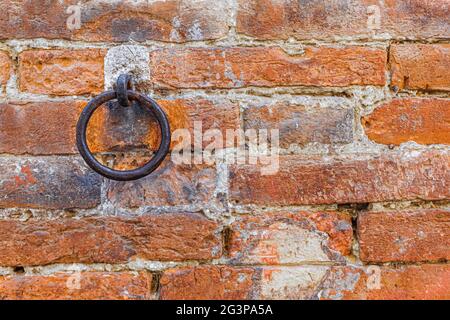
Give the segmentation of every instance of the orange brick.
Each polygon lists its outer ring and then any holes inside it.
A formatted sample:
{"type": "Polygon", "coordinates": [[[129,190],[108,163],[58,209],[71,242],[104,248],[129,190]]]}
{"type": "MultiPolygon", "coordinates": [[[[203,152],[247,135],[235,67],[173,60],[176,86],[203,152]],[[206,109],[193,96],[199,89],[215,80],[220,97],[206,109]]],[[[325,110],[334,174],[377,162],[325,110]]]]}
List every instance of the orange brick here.
{"type": "Polygon", "coordinates": [[[330,47],[306,47],[304,55],[290,56],[278,47],[256,48],[228,48],[224,49],[216,48],[164,49],[153,51],[151,57],[152,82],[159,88],[239,88],[252,86],[261,87],[294,86],[334,86],[339,87],[353,85],[385,85],[385,74],[386,54],[384,50],[361,47],[334,48],[330,47]]]}
{"type": "MultiPolygon", "coordinates": [[[[1,153],[44,155],[77,153],[75,138],[76,125],[81,111],[87,103],[86,101],[67,100],[63,102],[28,102],[16,101],[0,104],[0,149],[1,153]]],[[[92,152],[124,152],[135,149],[144,149],[156,150],[159,144],[160,135],[159,128],[152,113],[138,106],[133,106],[131,110],[113,103],[113,107],[101,107],[94,114],[89,123],[87,134],[89,146],[92,152]]],[[[203,99],[176,100],[159,100],[158,102],[165,111],[168,116],[172,133],[179,129],[188,129],[191,135],[191,142],[194,138],[194,121],[201,122],[203,131],[215,128],[220,129],[225,137],[226,129],[239,129],[239,106],[229,101],[223,101],[215,102],[203,99]]],[[[203,143],[204,147],[210,142],[203,143]]],[[[173,145],[179,143],[175,141],[173,145]]]]}
{"type": "Polygon", "coordinates": [[[221,253],[221,242],[217,224],[197,214],[162,214],[130,218],[108,217],[97,217],[78,219],[38,220],[21,221],[13,220],[0,220],[0,242],[3,247],[0,257],[0,265],[7,266],[42,265],[53,263],[124,263],[137,258],[152,260],[175,261],[218,258],[221,253]]]}
{"type": "Polygon", "coordinates": [[[210,300],[238,300],[247,299],[251,293],[252,283],[253,285],[252,277],[255,271],[250,268],[235,268],[228,266],[199,266],[165,270],[160,281],[161,286],[160,293],[161,300],[189,300],[193,299],[210,300]]]}
{"type": "Polygon", "coordinates": [[[75,142],[76,124],[80,113],[86,102],[69,100],[64,102],[13,102],[0,104],[0,126],[2,129],[0,132],[0,153],[23,154],[43,155],[56,154],[68,154],[77,153],[75,142]]]}
{"type": "Polygon", "coordinates": [[[399,200],[423,199],[432,200],[443,200],[450,197],[449,181],[450,161],[449,153],[445,151],[415,151],[404,154],[397,153],[372,157],[365,156],[360,158],[343,156],[325,159],[319,157],[313,158],[306,158],[299,156],[280,156],[279,170],[272,175],[261,175],[262,165],[234,165],[230,170],[230,200],[243,204],[252,204],[276,206],[281,205],[353,203],[360,203],[399,200]]]}
{"type": "Polygon", "coordinates": [[[385,1],[381,4],[376,0],[341,0],[337,1],[299,0],[239,0],[237,19],[237,32],[262,40],[273,39],[287,39],[291,37],[302,40],[317,39],[329,39],[333,40],[338,37],[372,38],[377,35],[388,35],[394,38],[417,38],[421,39],[440,38],[448,38],[450,7],[448,1],[423,1],[419,0],[399,1],[385,1]],[[376,24],[376,10],[379,10],[380,24],[376,24]]]}
{"type": "Polygon", "coordinates": [[[51,275],[34,275],[12,276],[4,276],[0,277],[0,300],[121,300],[150,299],[151,275],[143,272],[138,273],[124,272],[82,272],[80,273],[59,273],[51,275]]]}
{"type": "MultiPolygon", "coordinates": [[[[156,150],[159,145],[160,137],[160,129],[151,111],[144,109],[136,104],[131,108],[124,108],[117,104],[113,104],[109,109],[103,107],[96,112],[91,121],[88,131],[89,145],[92,151],[97,152],[112,151],[124,151],[139,147],[143,147],[156,150]]],[[[225,137],[226,129],[239,129],[239,105],[227,100],[214,101],[200,98],[197,99],[157,100],[159,104],[166,113],[169,121],[172,134],[178,129],[186,129],[190,132],[192,143],[194,139],[194,122],[202,122],[202,133],[209,129],[219,129],[225,137]]],[[[203,142],[203,146],[207,146],[211,141],[203,142]]],[[[176,146],[179,142],[173,141],[172,146],[176,146]]]]}
{"type": "Polygon", "coordinates": [[[67,13],[70,6],[79,4],[79,0],[48,1],[2,0],[0,4],[0,10],[5,18],[0,20],[0,39],[31,39],[36,38],[76,40],[97,42],[102,41],[120,42],[153,40],[169,42],[181,42],[218,39],[225,36],[229,31],[228,21],[229,9],[226,2],[219,1],[212,7],[208,1],[188,0],[146,1],[83,1],[80,7],[80,25],[69,28],[67,23],[74,14],[75,10],[67,13]]]}
{"type": "Polygon", "coordinates": [[[30,50],[22,52],[19,56],[19,82],[21,91],[38,94],[43,94],[63,96],[96,94],[103,90],[104,80],[104,61],[105,51],[100,49],[72,50],[61,50],[30,50]]]}
{"type": "Polygon", "coordinates": [[[12,62],[9,56],[6,52],[0,51],[0,94],[10,77],[11,70],[12,66],[12,62]]]}
{"type": "Polygon", "coordinates": [[[450,260],[450,210],[440,209],[417,209],[415,210],[410,210],[387,212],[365,212],[359,215],[358,220],[358,238],[360,245],[360,256],[362,261],[369,262],[412,262],[450,260]]]}
{"type": "Polygon", "coordinates": [[[323,280],[320,291],[321,298],[326,299],[367,300],[446,300],[450,299],[450,266],[446,264],[427,264],[416,266],[401,266],[397,268],[390,266],[384,266],[373,270],[374,266],[362,269],[351,267],[333,267],[329,273],[327,278],[323,280]]]}
{"type": "Polygon", "coordinates": [[[390,55],[390,65],[392,76],[392,86],[396,86],[401,89],[422,90],[435,90],[450,91],[450,75],[448,71],[450,68],[450,44],[400,44],[391,46],[390,55]]]}
{"type": "Polygon", "coordinates": [[[396,99],[377,108],[369,115],[362,118],[362,123],[369,138],[377,143],[398,145],[405,142],[412,141],[422,144],[450,144],[450,100],[442,99],[426,99],[407,98],[403,99],[396,99]]]}
{"type": "Polygon", "coordinates": [[[364,267],[348,266],[327,266],[323,265],[246,267],[214,266],[187,267],[167,270],[161,278],[161,299],[256,299],[303,300],[328,299],[363,300],[442,299],[449,299],[450,286],[449,279],[450,267],[445,264],[424,265],[395,267],[391,266],[368,266],[364,267]]]}

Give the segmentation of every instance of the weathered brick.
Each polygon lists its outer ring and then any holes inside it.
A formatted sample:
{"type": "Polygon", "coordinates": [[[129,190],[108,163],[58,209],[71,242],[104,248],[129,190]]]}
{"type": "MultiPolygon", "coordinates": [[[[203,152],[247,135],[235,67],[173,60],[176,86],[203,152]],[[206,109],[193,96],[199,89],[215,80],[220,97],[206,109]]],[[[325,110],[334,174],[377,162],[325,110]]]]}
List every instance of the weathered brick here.
{"type": "Polygon", "coordinates": [[[152,278],[150,274],[143,273],[121,272],[82,272],[78,273],[58,273],[50,275],[36,275],[0,276],[0,300],[110,300],[151,299],[150,291],[152,278]]]}
{"type": "Polygon", "coordinates": [[[369,115],[362,118],[362,122],[368,138],[378,143],[392,145],[398,145],[405,142],[412,141],[422,144],[450,144],[450,100],[442,99],[429,99],[405,98],[403,99],[396,99],[377,108],[369,115]]]}
{"type": "Polygon", "coordinates": [[[399,44],[391,46],[390,55],[390,67],[392,75],[391,85],[396,86],[400,89],[425,90],[437,90],[450,91],[450,75],[448,71],[450,68],[450,44],[399,44]]]}
{"type": "Polygon", "coordinates": [[[207,300],[241,300],[250,298],[253,281],[251,280],[255,271],[251,268],[235,268],[227,266],[201,266],[197,267],[190,267],[166,270],[161,278],[160,283],[161,287],[160,292],[160,298],[166,300],[192,300],[196,299],[207,300]]]}
{"type": "Polygon", "coordinates": [[[87,208],[96,207],[100,202],[101,184],[102,178],[82,164],[81,159],[67,158],[63,157],[59,158],[42,158],[4,158],[0,160],[0,208],[11,207],[41,208],[52,209],[87,208]]]}
{"type": "Polygon", "coordinates": [[[360,259],[367,262],[413,262],[446,260],[450,260],[450,210],[440,209],[418,209],[413,210],[386,212],[367,212],[361,213],[358,217],[358,238],[360,245],[360,259]]]}
{"type": "Polygon", "coordinates": [[[195,259],[209,259],[218,257],[221,252],[221,240],[217,224],[198,214],[174,214],[148,215],[137,217],[93,217],[78,219],[38,220],[21,221],[11,220],[0,220],[0,242],[3,248],[0,254],[0,264],[4,266],[39,265],[54,263],[125,263],[132,259],[175,261],[195,259]]]}
{"type": "MultiPolygon", "coordinates": [[[[159,147],[160,130],[151,111],[134,104],[131,108],[124,108],[114,102],[107,108],[101,108],[92,118],[92,126],[88,129],[89,144],[92,151],[125,151],[131,148],[141,146],[155,150],[159,147]]],[[[219,129],[225,137],[226,129],[239,129],[239,106],[227,100],[214,101],[205,99],[177,99],[175,100],[161,100],[157,101],[166,113],[168,117],[172,134],[179,129],[186,129],[190,131],[192,143],[194,139],[194,122],[201,122],[203,132],[209,129],[219,129]]],[[[177,145],[178,141],[173,141],[172,146],[177,145]]],[[[202,145],[209,145],[209,140],[202,145]]]]}
{"type": "Polygon", "coordinates": [[[450,267],[445,264],[439,265],[404,266],[400,267],[385,266],[381,267],[373,266],[362,267],[350,266],[269,266],[255,269],[251,294],[251,298],[264,299],[296,300],[301,299],[356,299],[383,300],[420,299],[448,299],[450,284],[449,280],[450,267]]]}
{"type": "Polygon", "coordinates": [[[446,300],[450,299],[450,266],[447,264],[438,265],[434,264],[427,265],[425,264],[417,266],[402,266],[397,268],[389,266],[379,267],[378,272],[373,265],[363,269],[354,267],[333,267],[323,281],[320,290],[318,290],[318,296],[323,299],[372,300],[446,300]]]}
{"type": "Polygon", "coordinates": [[[11,69],[12,68],[12,64],[11,60],[9,56],[6,52],[0,51],[0,94],[3,90],[3,89],[10,77],[11,69]]]}
{"type": "Polygon", "coordinates": [[[166,270],[161,279],[161,299],[276,299],[283,300],[336,299],[367,299],[371,300],[382,299],[386,300],[415,299],[449,299],[450,285],[449,278],[450,268],[447,264],[437,265],[403,266],[399,267],[385,266],[381,267],[373,266],[362,267],[350,266],[280,266],[250,267],[212,266],[189,267],[166,270]]]}
{"type": "MultiPolygon", "coordinates": [[[[443,145],[450,144],[449,105],[444,93],[450,90],[449,63],[450,6],[448,1],[308,0],[218,0],[170,0],[164,1],[0,0],[0,96],[0,190],[0,267],[0,299],[153,299],[160,295],[161,299],[450,299],[449,212],[444,203],[450,198],[450,152],[443,145]],[[120,182],[106,180],[86,166],[75,148],[75,125],[88,96],[101,92],[110,78],[121,70],[128,70],[143,80],[136,88],[166,98],[158,101],[168,116],[172,131],[187,129],[193,139],[194,121],[202,122],[203,130],[218,129],[223,135],[227,129],[280,129],[280,147],[285,148],[278,171],[271,175],[268,163],[220,166],[206,164],[178,165],[170,154],[160,168],[148,177],[136,181],[120,182]],[[371,142],[396,146],[410,141],[424,145],[441,145],[421,150],[380,148],[379,153],[362,150],[348,153],[360,125],[371,142]],[[138,58],[127,68],[129,55],[105,51],[111,44],[156,41],[178,44],[137,48],[138,58]],[[108,267],[109,272],[91,270],[90,265],[142,266],[150,261],[171,265],[155,278],[145,272],[133,272],[108,267]],[[386,201],[401,202],[405,207],[380,211],[375,207],[359,211],[356,228],[345,208],[386,201]],[[355,90],[363,105],[375,104],[373,111],[356,120],[357,101],[346,96],[355,90]],[[50,270],[42,266],[80,264],[84,272],[50,270]],[[81,10],[80,25],[70,29],[70,7],[81,10]],[[309,152],[299,155],[296,147],[311,144],[329,152],[309,152]],[[238,211],[225,221],[208,218],[229,214],[228,201],[238,211]],[[398,97],[382,102],[387,84],[398,97]],[[407,206],[409,202],[432,201],[440,206],[407,206]],[[107,208],[121,214],[90,215],[93,211],[107,208]],[[340,205],[337,210],[320,206],[293,210],[300,205],[340,205]],[[352,248],[358,248],[358,259],[369,265],[353,264],[352,248]],[[259,95],[245,101],[243,93],[253,94],[255,89],[259,95]],[[205,96],[212,89],[218,90],[218,97],[205,96]],[[380,287],[373,288],[378,280],[374,271],[380,271],[380,287]],[[298,96],[299,90],[307,90],[312,96],[298,96]],[[356,45],[365,41],[387,45],[356,45]],[[139,210],[137,215],[125,214],[131,208],[139,210]],[[67,45],[75,41],[82,45],[77,49],[67,45]],[[227,94],[227,89],[237,89],[237,96],[227,94]],[[202,41],[203,45],[188,45],[191,41],[202,41]],[[141,62],[148,67],[135,72],[141,62]],[[227,46],[235,40],[243,45],[227,46]]],[[[160,142],[159,129],[151,113],[136,106],[124,109],[111,102],[95,113],[88,131],[88,143],[100,161],[117,169],[130,169],[146,162],[160,142]]],[[[212,141],[202,141],[203,148],[212,141]]]]}
{"type": "Polygon", "coordinates": [[[442,200],[450,197],[449,185],[450,160],[449,153],[445,151],[410,151],[412,152],[386,154],[377,156],[353,157],[343,156],[332,158],[306,158],[295,156],[280,156],[279,171],[272,175],[261,175],[261,165],[236,165],[231,168],[230,177],[230,199],[242,204],[277,205],[352,203],[358,203],[413,199],[442,200]]]}
{"type": "Polygon", "coordinates": [[[411,0],[406,2],[396,1],[386,1],[381,4],[376,0],[335,0],[331,1],[311,0],[239,0],[237,19],[237,32],[263,40],[270,39],[287,39],[291,37],[302,40],[317,39],[334,39],[342,37],[373,38],[380,36],[402,39],[407,38],[425,39],[436,38],[448,38],[450,30],[450,24],[448,20],[450,9],[448,1],[429,1],[411,0]],[[377,12],[381,20],[377,23],[377,12]]]}
{"type": "Polygon", "coordinates": [[[0,39],[28,39],[37,38],[79,40],[86,41],[110,41],[121,42],[155,40],[171,42],[180,42],[217,39],[225,36],[228,32],[228,17],[230,10],[228,1],[218,1],[212,7],[209,1],[203,0],[136,1],[117,1],[39,0],[35,1],[23,0],[3,0],[0,4],[0,10],[3,14],[0,18],[0,39]],[[81,4],[79,8],[80,12],[80,25],[73,23],[75,10],[67,13],[70,5],[81,4]]]}
{"type": "Polygon", "coordinates": [[[345,106],[345,101],[337,98],[332,101],[328,99],[306,101],[304,104],[288,103],[273,103],[260,106],[251,105],[244,110],[243,116],[245,123],[245,129],[279,129],[279,144],[281,148],[288,148],[295,145],[303,145],[309,143],[339,144],[352,142],[353,138],[353,128],[354,120],[353,109],[345,106]],[[320,107],[320,102],[331,103],[333,106],[325,108],[320,107]]]}
{"type": "Polygon", "coordinates": [[[262,87],[291,86],[334,86],[339,87],[353,85],[385,85],[385,66],[387,58],[384,50],[355,46],[343,48],[323,47],[307,47],[302,55],[290,56],[278,47],[232,48],[197,48],[165,49],[156,50],[152,52],[150,65],[152,72],[152,80],[157,88],[239,88],[251,86],[262,87]]]}
{"type": "Polygon", "coordinates": [[[248,215],[238,216],[231,226],[232,230],[229,247],[229,255],[234,263],[269,264],[286,264],[341,260],[341,254],[346,255],[350,254],[353,233],[350,216],[333,212],[319,212],[315,213],[299,212],[292,213],[284,212],[282,213],[265,213],[252,216],[248,215]]]}
{"type": "Polygon", "coordinates": [[[123,207],[155,206],[163,206],[186,205],[195,204],[204,205],[213,201],[217,182],[217,173],[214,165],[188,165],[182,164],[178,165],[167,159],[158,169],[150,175],[139,180],[128,182],[120,182],[110,181],[106,187],[107,197],[116,205],[123,207]]]}
{"type": "Polygon", "coordinates": [[[318,288],[331,268],[326,266],[272,267],[233,267],[229,266],[205,265],[206,266],[169,269],[164,272],[160,282],[161,286],[160,295],[161,299],[205,299],[210,300],[223,299],[227,300],[246,299],[311,299],[316,297],[318,288]]]}
{"type": "Polygon", "coordinates": [[[19,56],[19,85],[21,91],[38,94],[45,94],[63,96],[81,95],[98,93],[103,90],[104,78],[104,62],[105,50],[99,49],[71,50],[67,49],[62,49],[58,50],[29,50],[22,52],[19,56]]]}
{"type": "Polygon", "coordinates": [[[0,104],[0,126],[2,129],[0,132],[0,153],[23,154],[43,155],[56,154],[71,154],[76,153],[75,138],[76,125],[81,109],[87,103],[80,101],[50,102],[19,102],[13,102],[0,104]]]}
{"type": "Polygon", "coordinates": [[[281,267],[264,267],[258,270],[258,280],[254,282],[255,288],[254,298],[259,299],[294,300],[302,300],[317,299],[317,290],[329,271],[329,267],[314,265],[316,266],[281,267]]]}
{"type": "MultiPolygon", "coordinates": [[[[0,149],[1,153],[44,155],[77,153],[75,138],[76,125],[81,111],[87,103],[86,101],[67,100],[63,102],[26,102],[18,101],[0,104],[0,149]]],[[[160,130],[155,121],[152,113],[135,104],[132,108],[123,108],[114,103],[107,107],[102,107],[95,112],[89,123],[87,134],[88,144],[92,152],[125,151],[142,148],[156,150],[159,144],[160,130]]],[[[216,128],[220,129],[225,137],[225,130],[239,128],[239,106],[228,101],[223,101],[216,103],[209,100],[199,100],[162,100],[158,101],[168,116],[172,132],[178,129],[188,129],[193,142],[194,136],[194,122],[198,121],[202,123],[203,132],[209,129],[216,128]]],[[[202,145],[206,146],[210,142],[206,142],[202,145]]]]}

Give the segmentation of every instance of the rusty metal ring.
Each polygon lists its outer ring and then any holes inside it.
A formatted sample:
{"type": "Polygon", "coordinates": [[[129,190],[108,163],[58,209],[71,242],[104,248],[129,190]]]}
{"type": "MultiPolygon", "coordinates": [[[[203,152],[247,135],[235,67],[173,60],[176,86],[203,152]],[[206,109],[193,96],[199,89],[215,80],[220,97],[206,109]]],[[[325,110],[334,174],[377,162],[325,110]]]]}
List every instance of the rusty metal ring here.
{"type": "Polygon", "coordinates": [[[115,90],[117,94],[117,99],[120,105],[124,107],[129,107],[130,103],[127,92],[132,89],[131,76],[128,74],[121,74],[118,78],[116,84],[116,86],[115,90]]]}
{"type": "Polygon", "coordinates": [[[77,147],[81,155],[86,162],[93,170],[109,179],[120,181],[124,181],[135,180],[146,176],[156,170],[165,158],[169,151],[171,136],[169,123],[166,114],[154,100],[139,93],[130,90],[126,92],[129,99],[136,101],[142,106],[150,109],[153,113],[161,129],[161,143],[154,157],[142,167],[132,170],[121,171],[112,169],[101,164],[94,156],[89,149],[87,142],[86,133],[88,123],[95,110],[102,105],[110,100],[117,99],[117,93],[114,91],[108,91],[101,94],[91,100],[82,112],[78,121],[76,131],[76,135],[77,147]]]}

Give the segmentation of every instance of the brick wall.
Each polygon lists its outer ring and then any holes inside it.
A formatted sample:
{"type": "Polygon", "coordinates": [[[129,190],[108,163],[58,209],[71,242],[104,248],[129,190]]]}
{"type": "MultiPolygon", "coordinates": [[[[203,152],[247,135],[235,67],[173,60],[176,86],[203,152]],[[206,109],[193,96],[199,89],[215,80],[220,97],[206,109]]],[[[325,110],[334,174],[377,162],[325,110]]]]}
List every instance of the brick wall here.
{"type": "MultiPolygon", "coordinates": [[[[449,1],[301,0],[246,0],[86,1],[2,0],[0,4],[0,239],[0,299],[450,299],[450,52],[449,1]],[[75,147],[75,126],[81,110],[93,96],[111,87],[119,73],[130,72],[138,90],[156,98],[168,115],[172,129],[194,130],[194,122],[201,122],[206,129],[279,129],[279,168],[271,175],[261,174],[261,164],[231,164],[226,162],[177,164],[169,156],[155,174],[134,182],[114,182],[101,177],[87,167],[75,147]]],[[[88,131],[90,147],[103,162],[119,169],[133,168],[146,161],[158,144],[158,132],[151,114],[141,110],[101,109],[93,117],[88,131]]],[[[192,150],[206,146],[193,143],[192,150]]]]}

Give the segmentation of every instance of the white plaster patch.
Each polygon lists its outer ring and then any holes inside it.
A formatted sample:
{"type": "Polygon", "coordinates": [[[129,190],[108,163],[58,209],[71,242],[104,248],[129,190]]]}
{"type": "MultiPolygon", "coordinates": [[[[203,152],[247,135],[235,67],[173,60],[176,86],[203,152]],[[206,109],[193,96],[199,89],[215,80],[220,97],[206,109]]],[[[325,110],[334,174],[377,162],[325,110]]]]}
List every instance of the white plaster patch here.
{"type": "Polygon", "coordinates": [[[148,82],[150,80],[149,53],[147,48],[143,46],[133,45],[122,45],[109,49],[105,59],[105,89],[107,90],[112,88],[120,74],[127,73],[131,75],[134,83],[148,82]]]}
{"type": "Polygon", "coordinates": [[[360,273],[357,269],[346,271],[342,269],[340,270],[334,270],[330,276],[326,280],[322,282],[322,286],[321,290],[317,292],[317,298],[322,299],[322,298],[336,300],[340,300],[344,298],[344,292],[347,291],[351,292],[354,291],[356,285],[360,279],[360,273]]]}
{"type": "Polygon", "coordinates": [[[270,226],[268,230],[262,231],[261,238],[258,242],[257,246],[243,259],[247,262],[267,262],[283,264],[305,262],[321,262],[330,260],[323,248],[327,239],[320,233],[300,228],[296,226],[283,223],[278,223],[270,226]]]}
{"type": "Polygon", "coordinates": [[[283,300],[290,299],[306,299],[311,298],[323,279],[326,275],[329,267],[325,266],[304,266],[300,267],[282,267],[274,269],[262,269],[261,288],[259,299],[279,299],[283,300]]]}

